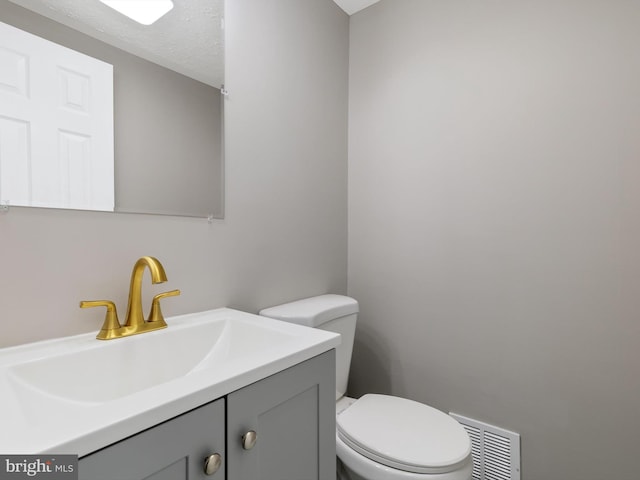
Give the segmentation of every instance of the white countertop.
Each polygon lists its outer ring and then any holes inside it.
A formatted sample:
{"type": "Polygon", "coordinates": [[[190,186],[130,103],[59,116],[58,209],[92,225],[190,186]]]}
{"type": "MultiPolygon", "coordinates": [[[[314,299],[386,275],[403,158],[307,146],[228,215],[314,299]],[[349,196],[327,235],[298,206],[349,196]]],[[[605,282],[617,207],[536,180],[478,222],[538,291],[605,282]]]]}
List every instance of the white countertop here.
{"type": "MultiPolygon", "coordinates": [[[[321,330],[303,327],[227,308],[167,318],[168,328],[126,338],[107,341],[96,340],[93,333],[0,349],[0,452],[4,454],[31,454],[48,453],[85,455],[234,391],[334,348],[340,343],[340,335],[321,330]],[[125,368],[141,374],[125,381],[136,382],[151,368],[170,378],[148,381],[151,385],[128,385],[122,394],[100,386],[119,381],[124,357],[129,361],[125,368]],[[217,324],[217,331],[192,340],[188,335],[189,329],[203,324],[217,324]],[[46,373],[41,382],[31,374],[42,367],[46,373]],[[171,373],[172,366],[186,364],[184,373],[171,373]],[[148,341],[156,345],[146,359],[148,341]],[[55,370],[46,371],[47,364],[55,370]]],[[[202,329],[197,332],[214,332],[202,329]]]]}

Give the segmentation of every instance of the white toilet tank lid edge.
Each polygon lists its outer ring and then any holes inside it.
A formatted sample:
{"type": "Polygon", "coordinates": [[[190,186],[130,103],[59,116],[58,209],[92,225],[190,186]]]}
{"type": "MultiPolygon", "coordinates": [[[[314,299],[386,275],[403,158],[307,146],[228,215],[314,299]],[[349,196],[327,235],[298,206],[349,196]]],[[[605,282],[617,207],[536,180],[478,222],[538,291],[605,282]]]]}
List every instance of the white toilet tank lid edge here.
{"type": "Polygon", "coordinates": [[[315,328],[329,321],[349,315],[358,313],[359,309],[359,305],[356,300],[348,296],[332,294],[327,294],[303,299],[272,307],[261,310],[259,314],[267,317],[315,328]]]}

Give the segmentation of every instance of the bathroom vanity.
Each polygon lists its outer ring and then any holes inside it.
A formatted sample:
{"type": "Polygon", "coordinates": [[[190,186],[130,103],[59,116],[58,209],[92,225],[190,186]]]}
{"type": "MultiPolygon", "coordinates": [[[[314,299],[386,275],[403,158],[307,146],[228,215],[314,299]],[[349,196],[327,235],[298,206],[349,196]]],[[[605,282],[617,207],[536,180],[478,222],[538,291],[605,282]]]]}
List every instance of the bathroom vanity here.
{"type": "Polygon", "coordinates": [[[79,478],[87,480],[166,480],[215,478],[232,480],[273,479],[335,479],[335,348],[340,342],[340,335],[281,322],[230,309],[220,309],[167,319],[168,328],[123,339],[98,342],[94,333],[0,350],[0,394],[6,401],[0,419],[8,434],[0,437],[0,451],[5,453],[56,454],[79,454],[79,478]]]}
{"type": "Polygon", "coordinates": [[[334,352],[330,351],[292,367],[122,441],[79,459],[79,476],[80,480],[146,479],[150,480],[215,479],[239,480],[268,479],[328,479],[335,474],[335,445],[333,420],[335,416],[333,373],[335,367],[334,352]],[[206,475],[207,465],[211,473],[206,475]]]}

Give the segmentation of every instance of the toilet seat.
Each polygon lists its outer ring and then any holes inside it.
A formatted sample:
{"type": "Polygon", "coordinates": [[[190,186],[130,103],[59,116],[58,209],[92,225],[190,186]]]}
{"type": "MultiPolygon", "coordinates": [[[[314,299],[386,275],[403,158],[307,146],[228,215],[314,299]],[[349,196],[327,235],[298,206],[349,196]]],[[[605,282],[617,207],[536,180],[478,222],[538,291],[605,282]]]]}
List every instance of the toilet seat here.
{"type": "Polygon", "coordinates": [[[468,463],[471,452],[471,445],[467,433],[457,421],[444,413],[427,405],[407,399],[384,395],[366,394],[337,416],[337,435],[346,445],[367,458],[383,465],[407,472],[422,474],[440,474],[455,471],[468,463]]]}

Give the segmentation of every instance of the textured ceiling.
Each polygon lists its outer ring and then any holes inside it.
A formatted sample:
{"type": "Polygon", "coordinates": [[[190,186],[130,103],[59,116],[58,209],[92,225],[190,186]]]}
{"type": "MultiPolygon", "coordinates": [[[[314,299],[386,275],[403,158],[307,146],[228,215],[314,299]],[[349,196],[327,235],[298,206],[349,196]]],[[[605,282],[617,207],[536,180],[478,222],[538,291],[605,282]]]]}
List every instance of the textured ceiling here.
{"type": "Polygon", "coordinates": [[[334,0],[334,2],[340,6],[347,14],[351,15],[381,0],[334,0]]]}
{"type": "Polygon", "coordinates": [[[223,20],[224,0],[174,0],[174,8],[151,26],[143,26],[121,15],[97,0],[9,0],[14,3],[52,19],[112,45],[213,86],[220,87],[223,83],[224,75],[223,20]]]}

